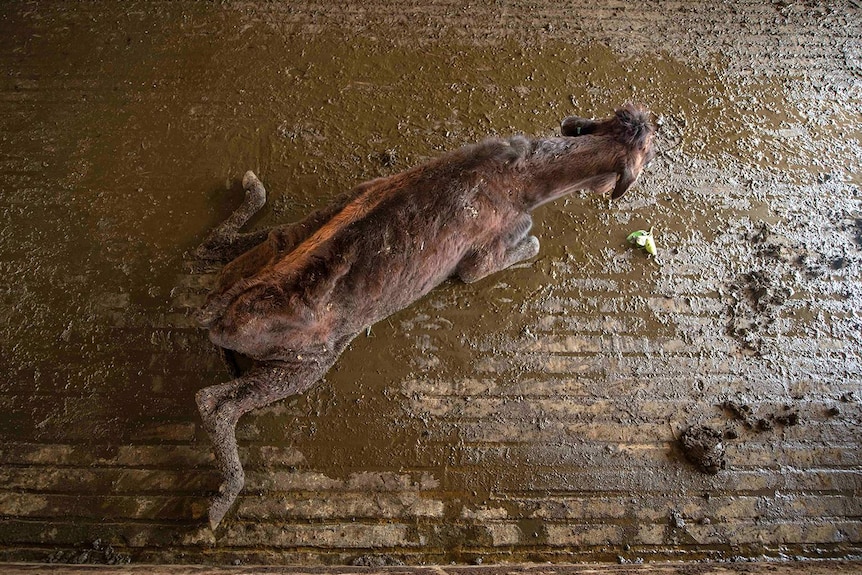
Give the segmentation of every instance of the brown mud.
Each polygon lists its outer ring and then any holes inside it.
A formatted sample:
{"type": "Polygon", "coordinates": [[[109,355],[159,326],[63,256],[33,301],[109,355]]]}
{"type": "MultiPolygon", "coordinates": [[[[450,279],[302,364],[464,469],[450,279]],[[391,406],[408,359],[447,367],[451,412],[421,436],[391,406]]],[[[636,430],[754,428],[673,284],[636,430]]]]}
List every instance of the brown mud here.
{"type": "Polygon", "coordinates": [[[0,409],[0,558],[8,560],[121,556],[140,562],[389,563],[837,557],[860,553],[860,390],[862,386],[862,142],[860,12],[853,2],[759,3],[574,3],[564,9],[547,1],[471,8],[447,2],[424,4],[92,3],[84,5],[11,2],[0,8],[0,261],[2,298],[0,409]],[[191,314],[212,284],[214,270],[195,270],[187,253],[240,202],[240,175],[255,169],[271,195],[254,228],[292,221],[362,180],[393,173],[488,135],[553,134],[565,115],[603,116],[628,99],[647,103],[662,125],[659,156],[621,203],[578,193],[536,212],[539,258],[473,285],[448,284],[357,338],[319,388],[242,419],[238,434],[250,475],[248,490],[222,532],[204,528],[205,500],[218,483],[194,406],[194,392],[229,377],[191,314]],[[692,444],[719,473],[700,473],[674,446],[684,430],[712,428],[725,435],[723,458],[707,432],[692,444]],[[629,232],[654,227],[659,253],[654,259],[626,244],[629,232]],[[668,527],[668,509],[677,509],[682,526],[668,527]]]}
{"type": "Polygon", "coordinates": [[[706,473],[715,474],[726,467],[725,452],[722,433],[706,426],[696,426],[688,429],[681,435],[680,442],[685,456],[700,469],[706,473]]]}

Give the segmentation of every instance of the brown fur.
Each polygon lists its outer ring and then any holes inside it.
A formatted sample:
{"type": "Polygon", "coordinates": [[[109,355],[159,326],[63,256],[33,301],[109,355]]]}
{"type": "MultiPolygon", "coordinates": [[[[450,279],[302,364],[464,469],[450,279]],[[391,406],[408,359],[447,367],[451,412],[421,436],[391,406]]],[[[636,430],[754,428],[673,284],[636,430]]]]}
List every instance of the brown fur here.
{"type": "Polygon", "coordinates": [[[574,117],[562,121],[562,137],[529,140],[519,136],[506,140],[492,139],[453,152],[402,173],[366,182],[296,224],[275,229],[266,234],[238,234],[238,230],[266,201],[263,187],[251,171],[245,176],[246,199],[240,209],[202,244],[197,256],[207,259],[233,259],[223,270],[217,286],[198,315],[215,345],[253,359],[256,367],[228,383],[200,390],[197,399],[205,427],[210,435],[224,482],[210,509],[211,526],[217,526],[243,486],[244,478],[237,451],[234,427],[242,414],[287,396],[307,390],[327,371],[354,336],[366,327],[407,306],[450,277],[472,282],[538,254],[539,241],[530,234],[532,209],[572,191],[584,188],[618,197],[632,185],[652,156],[653,128],[644,109],[628,104],[609,119],[598,121],[574,117]]]}

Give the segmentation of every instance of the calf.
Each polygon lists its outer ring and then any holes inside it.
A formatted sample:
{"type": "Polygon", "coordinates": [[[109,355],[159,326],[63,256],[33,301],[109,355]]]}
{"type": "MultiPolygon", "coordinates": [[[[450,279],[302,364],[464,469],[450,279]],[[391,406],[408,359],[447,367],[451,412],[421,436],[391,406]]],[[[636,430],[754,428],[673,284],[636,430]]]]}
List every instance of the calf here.
{"type": "Polygon", "coordinates": [[[411,304],[452,276],[469,283],[537,255],[539,239],[529,234],[532,225],[531,212],[538,206],[582,188],[619,197],[636,181],[643,167],[653,158],[653,129],[647,110],[629,103],[601,122],[572,116],[562,122],[562,137],[491,139],[453,152],[402,173],[365,182],[299,222],[268,231],[244,234],[238,231],[265,202],[266,191],[252,171],[244,175],[245,200],[239,209],[210,235],[197,251],[199,259],[227,261],[215,288],[199,312],[199,320],[209,331],[210,339],[230,358],[234,352],[253,359],[254,367],[229,382],[199,390],[196,398],[205,429],[209,433],[223,482],[209,509],[210,526],[215,530],[243,487],[244,477],[234,432],[238,419],[247,412],[309,389],[326,373],[354,337],[368,326],[411,304]]]}

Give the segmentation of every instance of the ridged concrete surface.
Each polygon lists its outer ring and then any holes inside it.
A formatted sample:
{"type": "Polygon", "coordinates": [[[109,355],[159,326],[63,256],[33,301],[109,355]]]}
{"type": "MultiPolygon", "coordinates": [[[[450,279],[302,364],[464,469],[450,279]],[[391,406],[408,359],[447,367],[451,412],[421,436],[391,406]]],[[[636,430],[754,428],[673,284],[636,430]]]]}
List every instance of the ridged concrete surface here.
{"type": "MultiPolygon", "coordinates": [[[[4,3],[0,8],[0,263],[5,328],[0,335],[0,560],[76,563],[413,564],[542,561],[636,562],[667,559],[859,557],[862,531],[860,212],[862,16],[858,2],[500,2],[485,4],[404,1],[312,3],[4,3]],[[192,269],[184,255],[239,201],[234,181],[247,169],[257,169],[274,195],[262,225],[290,221],[352,184],[497,132],[549,133],[565,113],[605,114],[626,99],[642,99],[664,118],[663,147],[684,142],[656,161],[621,205],[583,198],[549,207],[537,228],[544,250],[537,263],[470,286],[448,286],[359,339],[320,389],[242,419],[238,433],[249,480],[237,508],[214,535],[204,523],[205,501],[218,482],[192,400],[197,389],[228,378],[190,313],[211,286],[213,270],[192,269]],[[726,435],[726,469],[703,475],[681,455],[679,435],[692,425],[707,425],[726,435]],[[655,222],[662,252],[655,263],[624,245],[626,233],[655,222]],[[392,148],[397,167],[381,166],[377,157],[392,148]]],[[[763,566],[763,573],[827,572],[833,565],[763,566]]],[[[690,564],[685,573],[726,573],[737,568],[690,564]]]]}

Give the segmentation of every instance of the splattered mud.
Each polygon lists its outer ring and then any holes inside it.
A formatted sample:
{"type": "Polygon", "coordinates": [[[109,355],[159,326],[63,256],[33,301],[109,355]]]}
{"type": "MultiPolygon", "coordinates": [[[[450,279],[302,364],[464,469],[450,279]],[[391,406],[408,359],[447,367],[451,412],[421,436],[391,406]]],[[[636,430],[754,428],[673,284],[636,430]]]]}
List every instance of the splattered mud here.
{"type": "Polygon", "coordinates": [[[756,414],[750,405],[731,400],[727,400],[720,405],[724,410],[733,416],[733,418],[743,423],[746,428],[759,431],[771,431],[776,425],[785,426],[791,426],[800,424],[800,415],[798,410],[790,405],[784,405],[777,413],[761,414],[756,414]]]}
{"type": "Polygon", "coordinates": [[[715,474],[726,467],[725,452],[722,433],[706,426],[696,426],[690,428],[683,433],[680,439],[681,446],[686,457],[699,468],[706,473],[715,474]]]}
{"type": "Polygon", "coordinates": [[[121,565],[130,563],[131,559],[128,555],[119,553],[109,544],[98,539],[78,550],[60,550],[48,557],[48,563],[71,564],[121,565]]]}
{"type": "Polygon", "coordinates": [[[793,290],[782,282],[780,278],[767,269],[758,269],[747,273],[740,274],[739,278],[730,283],[729,292],[733,301],[729,308],[728,313],[731,319],[728,325],[728,333],[740,342],[744,348],[759,352],[763,341],[761,335],[766,332],[776,321],[781,308],[793,294],[793,290]]]}
{"type": "Polygon", "coordinates": [[[347,563],[358,561],[465,562],[835,557],[860,553],[862,269],[862,143],[860,11],[853,2],[623,3],[522,3],[470,7],[454,3],[208,4],[90,3],[85,5],[9,2],[0,9],[0,218],[2,416],[0,420],[0,558],[41,560],[79,556],[97,540],[137,562],[347,563]],[[601,116],[628,99],[647,103],[662,122],[661,154],[622,203],[578,193],[537,212],[535,229],[543,248],[537,260],[473,285],[449,284],[358,338],[319,388],[242,419],[238,433],[250,480],[239,507],[217,534],[203,524],[206,500],[218,483],[193,403],[196,390],[228,379],[218,358],[190,317],[213,281],[212,270],[191,270],[186,255],[241,199],[238,177],[253,168],[272,194],[254,228],[295,220],[361,180],[392,173],[487,135],[552,134],[567,113],[601,116]],[[684,431],[701,426],[723,433],[725,469],[703,474],[674,446],[684,431]],[[626,244],[629,232],[653,228],[660,251],[656,259],[626,244]]]}

